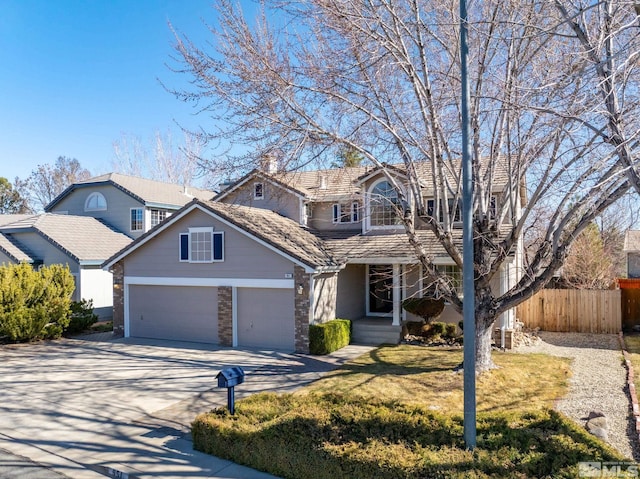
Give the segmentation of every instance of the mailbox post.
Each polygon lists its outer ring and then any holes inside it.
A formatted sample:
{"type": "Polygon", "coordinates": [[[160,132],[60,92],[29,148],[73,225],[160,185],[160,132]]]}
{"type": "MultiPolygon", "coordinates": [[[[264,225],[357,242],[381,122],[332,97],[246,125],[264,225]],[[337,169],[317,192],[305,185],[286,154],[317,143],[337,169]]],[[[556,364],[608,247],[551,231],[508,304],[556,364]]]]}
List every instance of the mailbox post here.
{"type": "Polygon", "coordinates": [[[233,416],[235,412],[234,389],[235,386],[243,383],[245,374],[241,367],[232,367],[221,370],[216,377],[218,380],[218,387],[223,388],[227,388],[227,394],[228,410],[233,416]]]}

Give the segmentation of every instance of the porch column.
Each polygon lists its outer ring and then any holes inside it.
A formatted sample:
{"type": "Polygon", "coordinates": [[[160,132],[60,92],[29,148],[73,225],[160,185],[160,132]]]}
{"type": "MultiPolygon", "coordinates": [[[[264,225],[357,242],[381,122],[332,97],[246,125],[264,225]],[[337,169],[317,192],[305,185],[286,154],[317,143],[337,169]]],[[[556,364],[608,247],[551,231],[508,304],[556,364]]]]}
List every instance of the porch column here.
{"type": "Polygon", "coordinates": [[[392,267],[392,289],[393,311],[393,318],[392,325],[396,326],[400,326],[401,308],[401,292],[400,283],[401,285],[400,276],[400,264],[393,264],[392,267]]]}

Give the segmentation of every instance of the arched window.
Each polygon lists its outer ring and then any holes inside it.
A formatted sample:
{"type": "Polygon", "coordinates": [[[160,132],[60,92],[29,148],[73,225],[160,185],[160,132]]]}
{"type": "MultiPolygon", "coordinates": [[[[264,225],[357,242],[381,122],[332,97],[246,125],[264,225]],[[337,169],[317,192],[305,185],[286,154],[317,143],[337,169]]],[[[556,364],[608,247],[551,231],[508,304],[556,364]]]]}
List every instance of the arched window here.
{"type": "Polygon", "coordinates": [[[373,185],[370,191],[369,198],[369,215],[370,225],[372,228],[394,226],[401,224],[400,215],[402,209],[400,203],[397,193],[391,184],[385,180],[381,180],[373,185]]]}
{"type": "Polygon", "coordinates": [[[107,203],[105,197],[101,193],[97,192],[93,192],[86,198],[84,210],[87,211],[102,211],[107,210],[107,203]]]}

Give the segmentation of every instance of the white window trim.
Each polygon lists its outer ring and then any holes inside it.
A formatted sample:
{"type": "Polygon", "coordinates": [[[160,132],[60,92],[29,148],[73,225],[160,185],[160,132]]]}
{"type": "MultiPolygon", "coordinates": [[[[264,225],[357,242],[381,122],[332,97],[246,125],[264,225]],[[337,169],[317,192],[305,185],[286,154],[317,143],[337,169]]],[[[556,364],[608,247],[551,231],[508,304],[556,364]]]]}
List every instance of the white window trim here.
{"type": "MultiPolygon", "coordinates": [[[[391,183],[386,177],[382,177],[371,184],[367,191],[365,198],[364,213],[365,211],[365,220],[363,223],[365,231],[376,230],[395,230],[400,229],[403,227],[401,223],[394,225],[375,225],[375,226],[371,224],[371,196],[372,192],[378,184],[383,182],[387,182],[391,183]]],[[[405,189],[401,186],[400,186],[402,194],[410,202],[410,197],[407,197],[405,189]]]]}
{"type": "Polygon", "coordinates": [[[253,196],[254,200],[263,200],[264,198],[264,183],[262,182],[255,182],[253,185],[253,196]],[[257,189],[259,185],[261,190],[261,195],[257,195],[257,189]]]}
{"type": "Polygon", "coordinates": [[[360,220],[359,210],[360,206],[356,200],[351,202],[339,203],[332,203],[332,220],[334,224],[351,224],[359,222],[360,220]],[[344,206],[349,206],[348,218],[349,216],[349,221],[340,221],[343,215],[342,208],[344,206]],[[336,207],[337,209],[337,215],[336,212],[336,207]]]}
{"type": "Polygon", "coordinates": [[[129,225],[131,233],[132,232],[137,232],[144,231],[145,213],[144,208],[140,207],[136,207],[134,208],[130,208],[129,221],[129,225]],[[133,229],[132,226],[132,213],[134,210],[137,211],[142,211],[141,220],[141,227],[138,229],[133,229]]]}
{"type": "Polygon", "coordinates": [[[88,196],[85,201],[84,207],[84,211],[86,212],[97,211],[106,211],[108,206],[107,203],[106,199],[102,193],[98,192],[93,192],[88,195],[88,196]],[[105,206],[103,207],[92,208],[88,206],[88,205],[90,201],[93,197],[101,198],[105,206]]]}
{"type": "Polygon", "coordinates": [[[225,251],[224,244],[225,246],[224,231],[214,231],[214,227],[191,227],[188,232],[183,232],[179,233],[178,252],[179,262],[186,263],[199,264],[220,263],[225,261],[225,251]],[[211,260],[192,260],[192,242],[191,237],[192,233],[210,233],[211,237],[211,260]],[[222,239],[222,244],[221,259],[215,259],[214,238],[215,236],[220,236],[222,239]],[[182,236],[187,237],[187,259],[182,259],[182,236]]]}

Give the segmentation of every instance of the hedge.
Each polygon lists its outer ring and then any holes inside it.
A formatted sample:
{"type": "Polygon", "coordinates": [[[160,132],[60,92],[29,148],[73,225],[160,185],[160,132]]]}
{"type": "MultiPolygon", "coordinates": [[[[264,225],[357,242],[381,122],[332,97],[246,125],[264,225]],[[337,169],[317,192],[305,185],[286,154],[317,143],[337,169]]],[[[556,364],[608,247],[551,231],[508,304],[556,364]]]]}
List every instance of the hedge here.
{"type": "Polygon", "coordinates": [[[348,345],[351,339],[351,320],[336,319],[320,324],[312,324],[309,329],[310,353],[318,355],[328,354],[348,345]]]}

